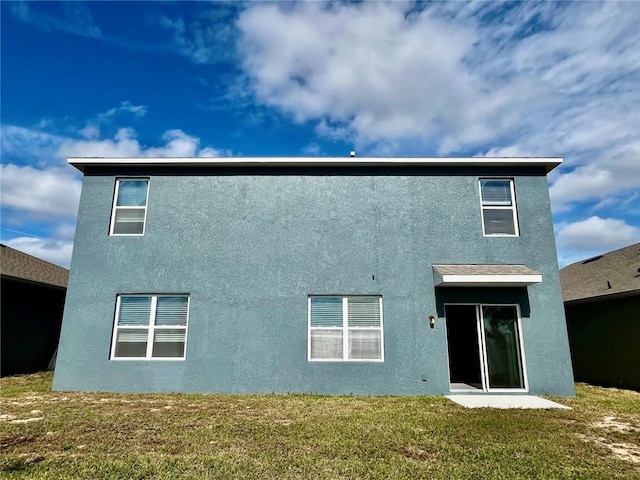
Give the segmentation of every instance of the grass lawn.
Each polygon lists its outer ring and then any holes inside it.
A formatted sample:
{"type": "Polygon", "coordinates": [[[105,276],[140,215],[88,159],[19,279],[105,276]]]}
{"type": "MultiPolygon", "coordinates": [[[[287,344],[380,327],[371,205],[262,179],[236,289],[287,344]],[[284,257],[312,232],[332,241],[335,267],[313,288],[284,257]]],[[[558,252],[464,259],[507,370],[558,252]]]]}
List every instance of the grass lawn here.
{"type": "Polygon", "coordinates": [[[602,479],[640,479],[640,393],[578,384],[577,398],[551,398],[574,410],[521,410],[465,409],[441,397],[336,397],[305,395],[145,395],[65,392],[51,392],[51,373],[3,378],[0,393],[0,478],[58,479],[67,478],[100,479],[186,478],[203,479],[499,479],[545,478],[602,479]]]}

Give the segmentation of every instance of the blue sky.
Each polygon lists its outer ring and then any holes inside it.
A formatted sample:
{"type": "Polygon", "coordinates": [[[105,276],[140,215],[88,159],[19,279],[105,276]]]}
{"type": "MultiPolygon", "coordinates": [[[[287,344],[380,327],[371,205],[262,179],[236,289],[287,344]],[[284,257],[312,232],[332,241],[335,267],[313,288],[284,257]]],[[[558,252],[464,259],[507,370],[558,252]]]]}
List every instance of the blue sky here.
{"type": "Polygon", "coordinates": [[[563,265],[640,241],[640,2],[444,3],[359,2],[347,3],[299,2],[1,2],[1,242],[63,266],[69,266],[82,175],[66,163],[67,156],[347,156],[352,149],[360,156],[563,156],[566,162],[548,175],[559,259],[563,265]]]}

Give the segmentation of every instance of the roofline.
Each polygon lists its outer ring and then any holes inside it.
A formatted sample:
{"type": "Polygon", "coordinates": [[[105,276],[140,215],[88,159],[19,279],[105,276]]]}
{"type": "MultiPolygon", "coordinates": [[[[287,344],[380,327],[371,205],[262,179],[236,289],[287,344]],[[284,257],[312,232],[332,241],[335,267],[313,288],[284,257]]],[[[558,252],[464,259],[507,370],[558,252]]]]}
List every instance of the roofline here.
{"type": "Polygon", "coordinates": [[[633,289],[629,290],[607,294],[603,294],[592,296],[577,298],[569,300],[563,300],[563,303],[568,306],[578,304],[610,300],[632,296],[640,296],[640,289],[633,289]]]}
{"type": "Polygon", "coordinates": [[[577,261],[570,264],[559,270],[561,271],[565,270],[575,265],[582,264],[586,261],[598,257],[597,260],[604,257],[609,256],[609,255],[634,246],[640,246],[640,242],[634,242],[634,243],[598,255],[593,255],[577,261]]]}
{"type": "Polygon", "coordinates": [[[3,280],[13,281],[21,283],[25,283],[36,286],[53,289],[66,291],[69,286],[64,286],[52,283],[36,280],[1,273],[0,278],[5,279],[3,280]]]}
{"type": "Polygon", "coordinates": [[[83,173],[87,167],[106,167],[111,166],[134,167],[154,166],[177,167],[181,166],[220,167],[230,166],[237,167],[282,167],[287,166],[302,167],[322,167],[331,166],[335,167],[374,166],[382,167],[399,166],[458,167],[478,166],[487,167],[544,167],[547,173],[552,170],[563,162],[563,157],[451,157],[447,158],[427,157],[161,157],[69,157],[68,162],[83,173]]]}

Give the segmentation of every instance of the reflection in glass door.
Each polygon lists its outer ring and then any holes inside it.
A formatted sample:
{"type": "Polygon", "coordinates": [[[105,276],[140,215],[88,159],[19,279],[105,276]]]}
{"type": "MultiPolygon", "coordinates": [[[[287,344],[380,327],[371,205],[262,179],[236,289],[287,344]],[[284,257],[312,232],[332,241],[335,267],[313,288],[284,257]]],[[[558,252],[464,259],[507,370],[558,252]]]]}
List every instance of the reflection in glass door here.
{"type": "Polygon", "coordinates": [[[470,305],[445,305],[447,337],[449,360],[450,386],[451,390],[485,391],[505,389],[513,389],[522,390],[526,389],[518,310],[515,305],[470,305]]]}
{"type": "Polygon", "coordinates": [[[485,375],[485,386],[489,389],[525,389],[520,342],[518,328],[518,319],[516,306],[482,306],[483,341],[486,370],[485,375]]]}

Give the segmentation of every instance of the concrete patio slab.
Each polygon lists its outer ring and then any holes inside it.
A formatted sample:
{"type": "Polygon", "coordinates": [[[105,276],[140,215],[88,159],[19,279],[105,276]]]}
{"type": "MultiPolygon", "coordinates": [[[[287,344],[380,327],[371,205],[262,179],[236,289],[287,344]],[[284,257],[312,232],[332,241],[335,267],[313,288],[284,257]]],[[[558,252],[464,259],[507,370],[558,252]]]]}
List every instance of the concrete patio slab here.
{"type": "Polygon", "coordinates": [[[466,408],[491,408],[512,409],[516,408],[523,409],[570,409],[572,408],[537,396],[521,395],[486,395],[475,394],[471,395],[448,395],[445,397],[466,408]]]}

